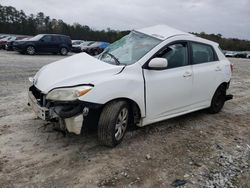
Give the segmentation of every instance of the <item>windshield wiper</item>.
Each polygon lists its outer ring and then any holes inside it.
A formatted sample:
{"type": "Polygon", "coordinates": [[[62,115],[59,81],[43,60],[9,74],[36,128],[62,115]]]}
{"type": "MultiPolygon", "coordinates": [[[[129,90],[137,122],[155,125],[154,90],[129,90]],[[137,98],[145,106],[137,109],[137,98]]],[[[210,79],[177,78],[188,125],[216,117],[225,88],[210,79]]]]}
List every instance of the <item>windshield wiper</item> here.
{"type": "Polygon", "coordinates": [[[116,65],[120,65],[121,64],[119,60],[117,59],[119,58],[117,58],[112,54],[108,52],[104,52],[107,54],[115,60],[116,65]]]}

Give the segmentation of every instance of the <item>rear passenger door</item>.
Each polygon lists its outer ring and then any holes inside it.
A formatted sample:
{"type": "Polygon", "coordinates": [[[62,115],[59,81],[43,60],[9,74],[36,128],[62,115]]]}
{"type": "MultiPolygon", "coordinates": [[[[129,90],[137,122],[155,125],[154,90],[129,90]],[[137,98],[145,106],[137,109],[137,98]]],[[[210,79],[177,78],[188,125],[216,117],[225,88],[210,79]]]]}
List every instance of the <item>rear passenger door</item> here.
{"type": "Polygon", "coordinates": [[[61,40],[60,41],[60,36],[52,36],[51,49],[52,52],[59,52],[60,48],[61,40]]]}
{"type": "Polygon", "coordinates": [[[192,98],[192,102],[197,108],[202,107],[209,106],[213,95],[217,87],[220,85],[221,81],[222,68],[219,61],[218,62],[218,57],[213,47],[209,45],[201,43],[194,42],[190,42],[191,50],[191,58],[193,73],[193,81],[192,98]]]}

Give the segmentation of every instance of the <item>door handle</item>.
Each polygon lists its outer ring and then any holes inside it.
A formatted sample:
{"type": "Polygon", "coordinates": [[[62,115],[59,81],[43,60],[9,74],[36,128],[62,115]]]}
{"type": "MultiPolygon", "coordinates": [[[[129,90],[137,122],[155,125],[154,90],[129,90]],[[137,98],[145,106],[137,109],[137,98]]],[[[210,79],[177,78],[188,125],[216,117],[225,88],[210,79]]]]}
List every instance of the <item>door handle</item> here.
{"type": "Polygon", "coordinates": [[[183,75],[183,77],[191,77],[192,75],[192,73],[190,72],[185,72],[183,75]]]}
{"type": "Polygon", "coordinates": [[[219,66],[217,67],[216,67],[215,71],[221,71],[222,70],[219,66]]]}

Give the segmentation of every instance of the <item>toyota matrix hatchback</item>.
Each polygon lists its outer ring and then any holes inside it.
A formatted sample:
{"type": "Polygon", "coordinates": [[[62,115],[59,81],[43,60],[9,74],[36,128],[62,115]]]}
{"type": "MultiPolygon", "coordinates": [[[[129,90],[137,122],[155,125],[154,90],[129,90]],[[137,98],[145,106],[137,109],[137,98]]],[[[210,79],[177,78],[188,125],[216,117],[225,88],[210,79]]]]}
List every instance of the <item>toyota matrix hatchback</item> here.
{"type": "Polygon", "coordinates": [[[163,25],[133,31],[132,32],[109,46],[99,56],[93,57],[85,53],[81,53],[47,65],[40,69],[34,77],[30,78],[32,85],[29,89],[29,104],[33,109],[37,116],[46,121],[55,121],[59,122],[61,129],[79,134],[87,127],[97,127],[98,139],[101,144],[113,147],[121,142],[129,125],[143,126],[202,109],[207,109],[211,113],[218,113],[222,108],[226,100],[231,99],[233,95],[227,95],[231,76],[231,65],[219,48],[218,44],[163,25]]]}

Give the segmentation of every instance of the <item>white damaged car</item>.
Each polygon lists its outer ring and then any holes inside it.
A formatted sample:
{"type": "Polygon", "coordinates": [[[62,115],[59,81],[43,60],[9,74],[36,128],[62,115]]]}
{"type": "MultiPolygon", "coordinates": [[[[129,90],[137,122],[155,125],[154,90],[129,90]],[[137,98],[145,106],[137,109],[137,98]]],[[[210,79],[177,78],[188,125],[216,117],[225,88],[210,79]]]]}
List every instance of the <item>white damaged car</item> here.
{"type": "Polygon", "coordinates": [[[218,44],[163,25],[156,26],[134,31],[109,46],[100,55],[93,57],[85,53],[81,53],[47,65],[40,69],[34,77],[30,79],[33,83],[29,90],[29,104],[39,118],[48,121],[55,121],[59,122],[61,129],[80,134],[84,127],[96,127],[98,132],[98,139],[101,144],[113,147],[121,142],[129,125],[136,125],[140,127],[202,109],[207,109],[211,113],[216,113],[221,110],[226,100],[231,99],[232,95],[227,94],[231,77],[232,67],[219,48],[218,44]]]}

